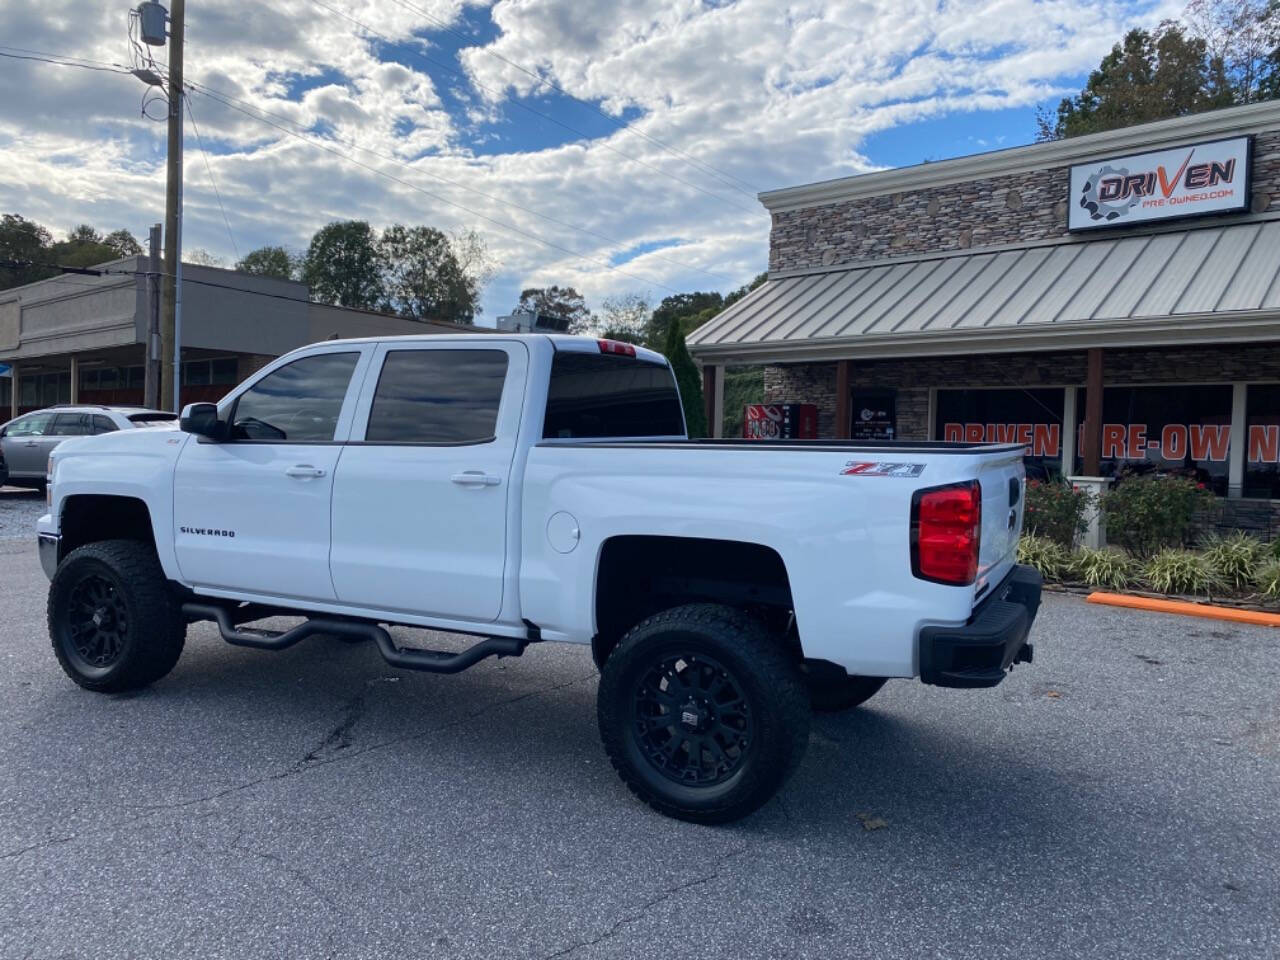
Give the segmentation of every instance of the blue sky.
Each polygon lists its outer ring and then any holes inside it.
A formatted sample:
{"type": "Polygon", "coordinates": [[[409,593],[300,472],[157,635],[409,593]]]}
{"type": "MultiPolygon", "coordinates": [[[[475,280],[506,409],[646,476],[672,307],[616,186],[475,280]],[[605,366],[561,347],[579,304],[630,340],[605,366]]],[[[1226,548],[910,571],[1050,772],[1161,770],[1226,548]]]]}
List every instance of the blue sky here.
{"type": "MultiPolygon", "coordinates": [[[[204,0],[189,11],[188,76],[196,82],[190,103],[209,153],[207,165],[188,129],[186,245],[227,261],[268,242],[301,249],[318,226],[338,218],[428,224],[453,233],[475,231],[486,244],[493,271],[483,298],[486,320],[511,309],[522,286],[574,284],[597,306],[608,296],[737,287],[765,268],[769,220],[754,196],[760,190],[1018,145],[1034,138],[1036,108],[1078,88],[1103,53],[1132,25],[1150,25],[1179,8],[1102,0],[805,0],[785,7],[769,0],[709,4],[700,0],[497,0],[369,0],[356,6],[337,0],[204,0]],[[201,91],[202,86],[232,98],[231,107],[201,91]]],[[[141,87],[134,78],[0,59],[0,208],[37,219],[59,233],[82,221],[143,234],[163,208],[163,127],[137,116],[141,87]]],[[[42,6],[7,4],[4,33],[35,49],[111,62],[128,62],[123,9],[118,3],[48,0],[42,6]]]]}

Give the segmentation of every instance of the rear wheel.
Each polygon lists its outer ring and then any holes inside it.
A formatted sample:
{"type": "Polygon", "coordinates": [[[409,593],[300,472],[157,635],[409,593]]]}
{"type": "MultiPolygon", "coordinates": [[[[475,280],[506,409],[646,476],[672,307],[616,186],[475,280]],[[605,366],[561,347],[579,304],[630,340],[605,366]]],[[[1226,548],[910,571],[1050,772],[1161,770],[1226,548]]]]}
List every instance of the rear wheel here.
{"type": "Polygon", "coordinates": [[[604,664],[598,695],[598,719],[603,742],[614,767],[633,793],[663,814],[706,824],[743,818],[769,800],[798,765],[807,743],[810,719],[808,698],[796,662],[762,624],[734,608],[710,604],[689,604],[648,617],[626,634],[604,664]]]}
{"type": "Polygon", "coordinates": [[[116,692],[144,687],[167,674],[178,661],[185,642],[185,623],[169,592],[165,576],[152,547],[142,542],[117,540],[89,544],[75,550],[61,562],[50,586],[47,613],[53,650],[66,675],[83,688],[101,692],[116,692]]]}

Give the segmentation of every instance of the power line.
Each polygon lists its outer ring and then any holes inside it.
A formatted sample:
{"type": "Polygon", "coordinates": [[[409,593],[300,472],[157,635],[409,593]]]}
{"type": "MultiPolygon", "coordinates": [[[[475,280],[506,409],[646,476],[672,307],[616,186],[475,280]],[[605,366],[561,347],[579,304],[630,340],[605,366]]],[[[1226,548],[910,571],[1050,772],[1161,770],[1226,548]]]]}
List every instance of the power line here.
{"type": "MultiPolygon", "coordinates": [[[[275,128],[303,142],[317,147],[339,158],[448,205],[458,208],[495,226],[579,259],[599,265],[641,283],[656,286],[673,293],[681,292],[660,282],[638,276],[599,258],[574,250],[513,225],[496,219],[464,205],[343,153],[318,140],[312,139],[230,102],[221,101],[227,107],[275,128]]],[[[205,88],[197,91],[216,100],[205,88]]]]}
{"type": "Polygon", "coordinates": [[[46,63],[50,64],[77,68],[100,72],[105,72],[126,75],[130,74],[130,70],[117,66],[97,66],[87,63],[73,62],[69,60],[52,59],[44,56],[14,53],[6,52],[0,49],[0,56],[11,59],[46,63]]]}
{"type": "Polygon", "coordinates": [[[239,254],[226,211],[212,171],[208,155],[203,143],[190,101],[191,97],[183,97],[197,139],[197,143],[202,154],[210,183],[218,203],[235,256],[239,259],[239,254]]]}
{"type": "MultiPolygon", "coordinates": [[[[501,99],[508,99],[510,103],[563,128],[589,141],[594,139],[591,135],[519,100],[507,98],[504,94],[482,84],[452,65],[432,58],[410,46],[394,40],[380,33],[343,11],[331,6],[322,0],[311,0],[314,4],[345,19],[390,46],[404,50],[421,59],[467,81],[501,99]]],[[[756,214],[764,212],[759,208],[746,206],[641,159],[627,154],[605,141],[599,141],[599,146],[627,160],[652,170],[660,175],[676,181],[702,193],[745,212],[756,214]]]]}
{"type": "MultiPolygon", "coordinates": [[[[529,69],[488,47],[479,47],[482,51],[530,77],[553,90],[580,103],[606,120],[687,161],[702,169],[727,186],[737,190],[754,199],[760,188],[715,167],[638,129],[631,123],[611,115],[594,104],[575,95],[536,71],[529,69]],[[751,188],[743,191],[742,186],[751,188]]],[[[391,0],[396,4],[415,13],[435,23],[443,30],[469,43],[473,38],[406,0],[391,0]]]]}
{"type": "MultiPolygon", "coordinates": [[[[627,241],[547,214],[509,199],[505,199],[407,162],[397,157],[363,146],[356,142],[333,136],[328,139],[396,165],[416,174],[422,174],[440,182],[472,193],[506,207],[516,209],[557,225],[625,248],[629,245],[627,241]]],[[[320,139],[307,134],[304,124],[195,81],[188,81],[188,86],[230,106],[230,101],[297,128],[300,135],[312,140],[320,139]]],[[[693,270],[722,281],[731,283],[736,282],[735,278],[652,251],[650,256],[684,270],[693,270]]]]}

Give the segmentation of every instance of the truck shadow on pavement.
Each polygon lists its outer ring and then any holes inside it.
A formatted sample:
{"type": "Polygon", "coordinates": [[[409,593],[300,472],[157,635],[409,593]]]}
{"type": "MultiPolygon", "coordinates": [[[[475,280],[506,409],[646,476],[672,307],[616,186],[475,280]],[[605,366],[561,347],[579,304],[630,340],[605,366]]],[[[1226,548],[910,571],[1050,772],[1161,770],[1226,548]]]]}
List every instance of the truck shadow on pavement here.
{"type": "MultiPolygon", "coordinates": [[[[164,731],[172,763],[195,764],[188,781],[207,784],[238,776],[235,767],[200,770],[200,755],[242,753],[245,783],[263,775],[255,751],[276,758],[280,776],[326,767],[328,777],[364,779],[369,798],[429,780],[434,775],[470,778],[490,803],[554,810],[564,803],[565,784],[593,812],[659,818],[631,798],[603,756],[595,726],[595,670],[585,649],[561,646],[533,647],[522,660],[490,661],[452,678],[389,669],[370,646],[321,636],[280,654],[227,647],[204,625],[192,628],[186,652],[173,674],[143,692],[113,698],[73,697],[69,686],[58,687],[59,713],[71,723],[164,731]],[[247,728],[254,730],[252,747],[243,743],[247,728]],[[198,727],[183,721],[198,716],[198,727]]],[[[987,860],[999,850],[1042,849],[1062,838],[1106,831],[1088,785],[1041,761],[1046,752],[1028,738],[1007,744],[983,739],[951,721],[945,708],[919,712],[915,701],[938,693],[901,680],[870,704],[845,714],[815,716],[807,757],[780,796],[751,818],[721,829],[761,836],[803,835],[811,840],[866,841],[951,838],[944,850],[987,860]]],[[[436,799],[435,815],[464,816],[468,810],[443,810],[436,799]]],[[[447,795],[460,803],[470,794],[460,787],[447,795]]]]}

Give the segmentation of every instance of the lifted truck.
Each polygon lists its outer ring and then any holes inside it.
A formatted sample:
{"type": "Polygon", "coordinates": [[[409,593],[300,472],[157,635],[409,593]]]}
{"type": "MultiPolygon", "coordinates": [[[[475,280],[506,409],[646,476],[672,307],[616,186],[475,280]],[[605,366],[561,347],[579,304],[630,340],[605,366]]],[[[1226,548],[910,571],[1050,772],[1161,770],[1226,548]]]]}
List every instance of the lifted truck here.
{"type": "Polygon", "coordinates": [[[100,692],[138,688],[165,676],[180,658],[189,622],[211,619],[228,643],[280,650],[316,633],[370,639],[392,666],[447,674],[549,640],[589,645],[599,670],[598,725],[606,752],[631,791],[665,814],[706,823],[736,819],[765,804],[797,766],[807,743],[811,709],[848,709],[870,698],[892,676],[956,687],[994,686],[1015,662],[1032,658],[1026,639],[1040,601],[1040,577],[1013,561],[1023,508],[1022,448],[1014,445],[690,441],[672,371],[662,356],[627,344],[572,337],[462,335],[324,342],[281,357],[214,404],[187,406],[179,430],[130,431],[66,441],[49,460],[50,511],[37,523],[41,560],[51,580],[47,616],[56,659],[77,685],[100,692]],[[399,647],[386,624],[449,630],[482,638],[461,654],[399,647]],[[248,629],[243,624],[281,614],[307,619],[285,633],[248,629]]]}

